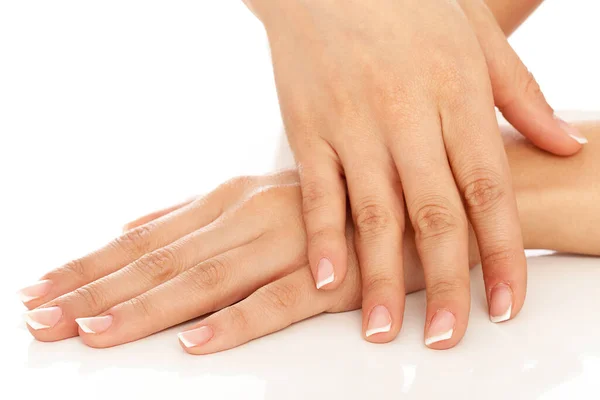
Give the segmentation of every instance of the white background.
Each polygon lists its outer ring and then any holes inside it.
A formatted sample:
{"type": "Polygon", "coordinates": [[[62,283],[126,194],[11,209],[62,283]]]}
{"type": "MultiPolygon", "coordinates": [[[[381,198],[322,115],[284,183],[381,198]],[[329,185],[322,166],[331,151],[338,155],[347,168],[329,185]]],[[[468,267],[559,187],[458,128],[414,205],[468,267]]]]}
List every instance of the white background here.
{"type": "MultiPolygon", "coordinates": [[[[239,1],[0,1],[0,171],[2,194],[0,198],[0,238],[2,258],[0,337],[2,345],[0,397],[15,390],[26,398],[69,398],[199,396],[203,398],[284,399],[318,397],[383,398],[405,394],[424,399],[435,395],[496,398],[532,398],[597,397],[600,392],[600,360],[597,283],[600,279],[600,263],[594,258],[560,257],[530,259],[530,286],[527,306],[517,320],[498,326],[487,323],[478,272],[474,274],[474,305],[469,333],[459,347],[449,352],[431,352],[422,346],[423,293],[409,296],[407,322],[400,339],[381,347],[361,341],[358,313],[319,317],[236,350],[212,356],[194,358],[181,352],[173,329],[136,343],[102,351],[85,348],[77,338],[51,345],[32,341],[19,316],[24,309],[13,293],[55,266],[98,247],[119,233],[121,224],[140,215],[210,189],[231,176],[272,171],[281,142],[281,126],[266,40],[261,26],[239,1]]],[[[598,50],[600,6],[594,0],[550,0],[513,36],[512,43],[540,83],[552,105],[557,109],[600,111],[600,88],[598,50]]]]}

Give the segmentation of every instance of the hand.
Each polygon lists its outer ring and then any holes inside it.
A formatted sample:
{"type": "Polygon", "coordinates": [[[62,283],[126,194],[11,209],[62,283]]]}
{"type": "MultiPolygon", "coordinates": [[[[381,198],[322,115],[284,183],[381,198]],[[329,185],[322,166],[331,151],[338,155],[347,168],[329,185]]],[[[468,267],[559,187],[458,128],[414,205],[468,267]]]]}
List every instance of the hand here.
{"type": "MultiPolygon", "coordinates": [[[[300,213],[301,200],[296,172],[289,171],[271,176],[234,179],[207,196],[145,216],[127,225],[125,234],[104,248],[46,274],[41,281],[20,291],[26,306],[33,311],[27,315],[30,330],[37,339],[45,341],[58,340],[80,334],[86,344],[96,347],[106,347],[134,340],[211,311],[221,310],[199,323],[195,328],[210,327],[181,334],[186,351],[197,355],[226,349],[280,329],[294,322],[324,312],[340,312],[360,307],[360,279],[353,241],[353,229],[349,220],[346,232],[348,249],[348,275],[338,291],[320,291],[313,286],[306,259],[306,239],[300,213]],[[97,316],[102,318],[78,320],[90,333],[77,329],[74,318],[97,316]],[[168,263],[170,251],[174,260],[187,260],[186,264],[168,263]],[[257,230],[247,229],[257,217],[260,223],[257,230]],[[210,343],[186,346],[191,343],[208,339],[210,343]],[[226,307],[250,293],[249,297],[230,307],[226,307]],[[203,247],[193,246],[196,240],[202,240],[203,247]],[[239,247],[233,243],[248,243],[239,247]]],[[[600,170],[599,141],[593,141],[589,152],[561,163],[507,136],[507,147],[512,166],[520,172],[514,178],[527,248],[547,248],[593,255],[599,254],[596,238],[600,232],[597,221],[599,194],[596,183],[600,170]]],[[[425,283],[422,269],[414,243],[414,233],[408,226],[403,242],[404,281],[406,293],[424,288],[425,283]]],[[[479,262],[476,242],[471,231],[469,253],[471,266],[479,262]]],[[[595,137],[600,130],[600,125],[589,125],[585,129],[595,137]]],[[[380,329],[388,323],[385,318],[380,321],[380,329]]]]}
{"type": "MultiPolygon", "coordinates": [[[[221,350],[284,327],[295,321],[327,311],[342,311],[360,307],[360,278],[354,251],[349,254],[350,277],[346,279],[341,292],[319,292],[312,284],[306,258],[306,240],[301,213],[301,197],[296,171],[261,177],[243,177],[232,180],[208,195],[143,217],[126,226],[127,231],[120,237],[99,250],[65,265],[45,275],[38,284],[25,289],[21,293],[27,307],[32,310],[26,314],[30,332],[40,341],[53,341],[80,335],[86,344],[95,347],[107,347],[139,339],[166,328],[211,312],[223,310],[203,321],[203,327],[210,322],[216,338],[204,351],[221,350]],[[258,313],[274,313],[276,317],[258,320],[258,313]],[[253,294],[249,298],[231,307],[231,305],[253,294]],[[247,329],[239,329],[243,323],[248,323],[247,329]]],[[[414,245],[405,251],[407,291],[415,291],[424,286],[414,245]]],[[[348,226],[349,249],[353,249],[352,228],[348,226]]]]}
{"type": "Polygon", "coordinates": [[[481,254],[491,321],[500,322],[516,316],[524,303],[526,288],[526,266],[515,198],[494,111],[495,103],[510,122],[539,147],[564,156],[579,151],[584,140],[572,127],[555,118],[537,85],[510,46],[484,2],[477,0],[382,0],[372,1],[254,0],[247,1],[265,26],[269,38],[279,98],[286,129],[299,168],[310,265],[317,287],[336,290],[344,279],[347,267],[345,231],[347,185],[363,284],[363,332],[369,341],[385,342],[393,339],[401,329],[404,303],[402,239],[406,226],[404,207],[416,234],[416,244],[423,262],[428,296],[426,322],[427,344],[436,349],[453,347],[464,335],[469,317],[468,233],[469,221],[475,229],[481,254]],[[373,334],[371,315],[376,308],[391,320],[389,330],[373,334]]]}

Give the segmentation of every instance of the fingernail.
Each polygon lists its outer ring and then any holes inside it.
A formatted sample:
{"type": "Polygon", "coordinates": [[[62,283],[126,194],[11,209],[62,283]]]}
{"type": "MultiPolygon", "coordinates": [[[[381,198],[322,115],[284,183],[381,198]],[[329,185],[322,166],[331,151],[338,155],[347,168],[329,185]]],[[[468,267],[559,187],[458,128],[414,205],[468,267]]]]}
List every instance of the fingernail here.
{"type": "Polygon", "coordinates": [[[434,343],[450,339],[452,337],[455,323],[456,322],[455,317],[452,313],[446,310],[441,309],[437,311],[433,318],[428,330],[426,339],[424,343],[428,346],[434,343]]]}
{"type": "Polygon", "coordinates": [[[588,143],[588,139],[576,128],[566,122],[560,118],[555,116],[555,118],[562,130],[569,135],[569,136],[580,144],[586,144],[588,143]]]}
{"type": "Polygon", "coordinates": [[[392,320],[390,314],[388,310],[385,306],[379,305],[372,309],[371,313],[369,317],[368,326],[366,332],[366,337],[379,333],[389,332],[391,328],[392,320]]]}
{"type": "Polygon", "coordinates": [[[204,326],[199,328],[179,333],[178,336],[179,340],[184,344],[186,348],[196,347],[207,343],[213,336],[213,330],[208,326],[204,326]]]}
{"type": "Polygon", "coordinates": [[[511,288],[507,285],[502,283],[497,285],[491,290],[490,301],[490,320],[495,323],[502,322],[511,319],[512,305],[512,300],[513,294],[511,288]]]}
{"type": "Polygon", "coordinates": [[[317,290],[324,286],[334,281],[335,278],[333,264],[326,258],[322,258],[319,262],[317,269],[317,290]]]}
{"type": "Polygon", "coordinates": [[[52,281],[48,280],[42,280],[37,282],[18,291],[18,295],[23,303],[26,303],[30,301],[44,296],[49,293],[52,281]]]}
{"type": "Polygon", "coordinates": [[[53,327],[60,319],[62,315],[62,311],[59,307],[51,307],[32,310],[24,314],[24,318],[27,324],[33,329],[38,330],[43,329],[47,329],[53,327]]]}
{"type": "Polygon", "coordinates": [[[113,318],[110,314],[105,316],[80,318],[74,320],[85,333],[97,334],[106,331],[112,324],[113,318]]]}

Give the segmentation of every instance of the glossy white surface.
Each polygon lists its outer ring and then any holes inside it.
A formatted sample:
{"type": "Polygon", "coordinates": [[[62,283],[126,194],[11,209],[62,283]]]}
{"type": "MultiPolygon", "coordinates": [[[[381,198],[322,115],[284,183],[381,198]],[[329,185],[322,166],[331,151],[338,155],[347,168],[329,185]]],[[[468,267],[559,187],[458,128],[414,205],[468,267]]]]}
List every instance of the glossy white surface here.
{"type": "MultiPolygon", "coordinates": [[[[268,52],[259,26],[237,2],[164,2],[108,1],[94,5],[77,1],[0,2],[0,167],[3,189],[0,198],[0,240],[2,251],[0,338],[2,344],[0,398],[48,399],[165,398],[240,399],[385,399],[389,398],[498,399],[589,399],[600,398],[600,294],[600,259],[549,254],[530,258],[528,299],[518,319],[496,325],[488,321],[479,269],[472,272],[473,302],[469,331],[459,346],[451,351],[435,352],[423,346],[424,292],[409,295],[404,327],[399,338],[388,345],[373,345],[361,340],[359,312],[319,316],[231,351],[197,358],[183,353],[176,339],[179,326],[131,344],[104,350],[87,349],[77,338],[55,343],[40,343],[31,339],[20,316],[24,309],[14,293],[18,288],[34,282],[44,272],[97,247],[118,234],[121,224],[144,213],[209,189],[233,175],[265,172],[290,162],[279,150],[281,125],[268,62],[268,52]]],[[[549,2],[515,38],[514,42],[557,108],[599,110],[598,63],[579,39],[600,36],[588,1],[549,2]]],[[[570,116],[600,119],[600,113],[570,116]]]]}
{"type": "Polygon", "coordinates": [[[517,319],[503,324],[494,324],[488,321],[480,271],[473,271],[473,303],[469,330],[460,345],[452,351],[437,352],[429,350],[423,345],[422,332],[425,305],[423,292],[409,295],[404,327],[400,337],[388,345],[369,344],[360,338],[360,317],[358,312],[319,316],[272,335],[227,352],[201,357],[189,356],[181,350],[176,338],[179,326],[138,342],[106,350],[89,349],[76,338],[57,343],[41,343],[33,341],[19,319],[17,307],[11,306],[2,362],[13,378],[3,383],[3,389],[26,393],[28,398],[57,398],[59,393],[67,398],[105,398],[118,392],[119,398],[153,398],[195,394],[204,398],[273,399],[341,398],[354,399],[377,398],[397,398],[403,394],[416,398],[471,398],[504,399],[508,398],[581,399],[600,394],[600,344],[597,339],[600,335],[598,283],[600,279],[600,262],[594,258],[552,255],[529,258],[530,281],[527,304],[517,319]]]}

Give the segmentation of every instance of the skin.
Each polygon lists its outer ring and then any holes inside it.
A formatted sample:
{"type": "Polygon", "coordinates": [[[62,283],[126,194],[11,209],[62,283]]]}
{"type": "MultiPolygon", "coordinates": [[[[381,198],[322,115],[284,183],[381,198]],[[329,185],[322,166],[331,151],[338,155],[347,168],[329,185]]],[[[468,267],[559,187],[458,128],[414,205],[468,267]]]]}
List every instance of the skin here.
{"type": "MultiPolygon", "coordinates": [[[[205,354],[229,349],[323,312],[341,312],[361,308],[361,276],[356,255],[352,220],[348,217],[345,234],[348,250],[348,274],[338,291],[320,291],[314,286],[306,252],[307,236],[304,229],[301,209],[302,199],[297,171],[292,170],[265,176],[235,178],[207,195],[146,216],[126,225],[126,232],[103,248],[49,272],[41,278],[50,281],[47,293],[24,303],[31,311],[59,307],[62,315],[52,327],[43,329],[28,328],[35,338],[42,341],[55,341],[78,335],[89,346],[103,348],[137,340],[182,322],[214,312],[190,329],[203,328],[209,340],[197,346],[182,346],[189,354],[205,354]],[[85,333],[75,322],[76,317],[111,316],[111,323],[96,333],[85,333]]],[[[590,138],[589,148],[571,159],[561,159],[539,150],[513,132],[505,131],[504,142],[513,173],[512,180],[516,191],[525,248],[546,248],[592,255],[600,254],[596,241],[599,230],[600,123],[579,126],[590,138]]],[[[415,233],[408,226],[403,241],[404,291],[408,293],[426,288],[426,278],[415,242],[415,233]]],[[[480,262],[476,240],[470,231],[469,263],[471,267],[480,262]]],[[[446,347],[441,341],[431,346],[441,349],[446,347]]]]}
{"type": "Polygon", "coordinates": [[[562,156],[576,154],[583,146],[573,136],[581,133],[556,118],[536,82],[508,43],[504,32],[511,32],[540,1],[511,2],[471,0],[380,0],[368,2],[356,0],[246,0],[265,28],[269,40],[280,105],[285,127],[298,167],[302,198],[303,219],[307,230],[308,259],[316,285],[326,291],[340,288],[348,269],[346,229],[347,210],[353,218],[355,242],[362,279],[363,332],[368,331],[375,308],[382,310],[391,322],[389,330],[368,338],[371,342],[391,341],[401,329],[405,300],[403,241],[407,230],[415,231],[416,247],[422,261],[428,295],[426,325],[430,327],[438,312],[445,310],[455,319],[452,337],[432,347],[446,349],[459,343],[467,328],[470,303],[468,263],[469,226],[474,228],[482,261],[485,286],[490,310],[511,309],[510,318],[517,315],[525,301],[527,273],[515,193],[493,106],[497,106],[510,123],[539,148],[562,156]],[[496,295],[501,288],[509,295],[502,300],[496,295]]]}

